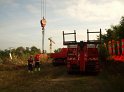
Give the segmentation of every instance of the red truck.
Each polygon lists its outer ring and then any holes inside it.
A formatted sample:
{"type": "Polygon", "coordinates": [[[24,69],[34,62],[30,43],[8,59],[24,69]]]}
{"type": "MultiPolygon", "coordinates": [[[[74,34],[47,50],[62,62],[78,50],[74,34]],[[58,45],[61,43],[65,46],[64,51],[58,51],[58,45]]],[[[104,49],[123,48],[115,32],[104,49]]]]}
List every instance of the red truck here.
{"type": "Polygon", "coordinates": [[[64,30],[63,33],[63,43],[65,46],[66,44],[68,49],[67,56],[67,72],[70,73],[76,72],[85,73],[83,72],[88,73],[86,72],[90,73],[88,72],[92,73],[90,72],[94,73],[98,73],[100,71],[99,58],[98,48],[98,44],[101,44],[101,30],[100,28],[100,32],[91,32],[87,31],[87,42],[82,41],[78,42],[76,40],[76,34],[75,30],[74,33],[64,33],[64,30]],[[100,33],[100,39],[98,40],[89,40],[89,33],[100,33]],[[65,35],[70,35],[73,34],[74,36],[74,41],[65,41],[65,35]]]}
{"type": "Polygon", "coordinates": [[[51,59],[52,57],[52,62],[54,66],[61,65],[67,64],[66,63],[67,57],[67,53],[68,49],[66,48],[61,48],[59,52],[53,53],[50,54],[51,59]]]}

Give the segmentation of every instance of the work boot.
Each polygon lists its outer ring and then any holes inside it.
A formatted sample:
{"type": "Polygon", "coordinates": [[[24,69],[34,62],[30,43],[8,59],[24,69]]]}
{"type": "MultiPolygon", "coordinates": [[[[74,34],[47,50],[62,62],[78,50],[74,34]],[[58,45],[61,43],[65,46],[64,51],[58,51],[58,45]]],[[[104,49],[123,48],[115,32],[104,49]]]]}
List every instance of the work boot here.
{"type": "Polygon", "coordinates": [[[40,68],[38,68],[38,71],[40,71],[40,68]]]}
{"type": "Polygon", "coordinates": [[[37,71],[37,68],[35,68],[35,71],[37,71]]]}

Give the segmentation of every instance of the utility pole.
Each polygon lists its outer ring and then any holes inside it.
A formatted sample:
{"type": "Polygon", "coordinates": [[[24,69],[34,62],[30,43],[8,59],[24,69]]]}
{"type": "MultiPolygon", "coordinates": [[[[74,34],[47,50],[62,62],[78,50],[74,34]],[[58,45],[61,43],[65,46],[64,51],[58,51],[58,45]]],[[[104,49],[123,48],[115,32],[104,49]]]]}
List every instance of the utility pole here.
{"type": "Polygon", "coordinates": [[[9,52],[10,50],[9,55],[10,59],[12,60],[13,59],[12,56],[12,52],[11,54],[12,47],[9,47],[9,52]]]}

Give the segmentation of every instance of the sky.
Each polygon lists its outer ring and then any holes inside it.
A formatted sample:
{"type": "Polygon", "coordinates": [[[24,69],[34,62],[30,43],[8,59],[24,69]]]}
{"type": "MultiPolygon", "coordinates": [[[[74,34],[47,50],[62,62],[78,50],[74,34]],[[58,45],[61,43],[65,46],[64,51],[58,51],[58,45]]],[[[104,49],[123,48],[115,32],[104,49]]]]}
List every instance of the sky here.
{"type": "MultiPolygon", "coordinates": [[[[123,9],[124,11],[124,0],[46,0],[46,14],[45,19],[46,17],[47,23],[45,29],[45,51],[46,49],[48,53],[49,51],[49,42],[48,38],[51,37],[55,43],[54,45],[53,43],[53,51],[58,48],[60,48],[64,47],[63,44],[62,31],[66,32],[64,33],[72,32],[76,29],[77,37],[77,41],[82,41],[80,40],[86,41],[87,39],[87,29],[89,29],[89,31],[99,31],[101,27],[102,31],[102,34],[105,34],[107,29],[111,27],[111,25],[117,25],[124,14],[123,9]]],[[[1,50],[8,49],[11,47],[16,48],[21,46],[26,47],[36,46],[36,47],[41,49],[42,47],[42,29],[40,25],[40,21],[42,17],[41,14],[41,1],[43,0],[0,0],[0,48],[1,50]]],[[[96,39],[96,34],[90,36],[90,39],[96,39]]],[[[73,39],[73,36],[70,36],[66,38],[68,40],[73,39]]]]}

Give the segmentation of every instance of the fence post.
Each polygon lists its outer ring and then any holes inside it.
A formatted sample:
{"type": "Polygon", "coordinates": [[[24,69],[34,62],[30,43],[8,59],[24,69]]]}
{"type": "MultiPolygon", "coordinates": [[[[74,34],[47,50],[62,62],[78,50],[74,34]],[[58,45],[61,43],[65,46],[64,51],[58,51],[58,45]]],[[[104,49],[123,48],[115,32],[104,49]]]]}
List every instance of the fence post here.
{"type": "Polygon", "coordinates": [[[120,40],[122,41],[122,55],[124,55],[124,39],[120,40]]]}
{"type": "Polygon", "coordinates": [[[116,41],[112,40],[112,52],[113,52],[112,54],[114,57],[115,53],[115,42],[116,41]]]}
{"type": "Polygon", "coordinates": [[[117,54],[119,57],[120,53],[120,43],[121,42],[117,41],[117,54]]]}

